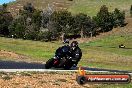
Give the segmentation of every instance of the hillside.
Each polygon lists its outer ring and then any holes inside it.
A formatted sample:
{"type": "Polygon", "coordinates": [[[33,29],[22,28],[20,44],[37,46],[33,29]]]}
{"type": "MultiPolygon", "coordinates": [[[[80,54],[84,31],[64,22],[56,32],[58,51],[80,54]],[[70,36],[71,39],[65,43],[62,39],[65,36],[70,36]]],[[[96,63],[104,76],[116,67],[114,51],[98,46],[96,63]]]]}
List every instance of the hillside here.
{"type": "Polygon", "coordinates": [[[129,14],[129,10],[132,3],[132,0],[74,0],[73,4],[71,4],[73,5],[69,7],[69,11],[70,11],[75,14],[81,12],[81,13],[85,13],[91,16],[96,15],[96,14],[99,10],[102,5],[106,5],[109,9],[111,11],[115,9],[115,8],[119,8],[120,10],[124,10],[127,14],[128,15],[129,14]]]}
{"type": "Polygon", "coordinates": [[[71,2],[67,0],[16,0],[15,2],[9,3],[8,9],[11,13],[12,12],[13,15],[16,15],[18,13],[19,9],[22,9],[23,8],[23,4],[24,5],[28,2],[33,4],[34,5],[36,9],[38,9],[42,10],[48,7],[48,5],[56,10],[65,9],[67,9],[70,5],[71,7],[71,2]]]}
{"type": "Polygon", "coordinates": [[[48,4],[52,7],[53,5],[53,8],[58,10],[63,9],[67,9],[74,14],[81,13],[85,13],[91,16],[95,15],[99,10],[100,7],[105,4],[106,5],[107,5],[110,10],[111,11],[115,9],[116,8],[118,8],[125,11],[128,17],[129,13],[129,10],[132,3],[132,0],[75,0],[71,1],[67,0],[16,0],[16,1],[9,4],[8,8],[9,12],[10,10],[14,15],[18,13],[19,9],[21,9],[25,3],[26,4],[27,2],[31,2],[35,7],[35,8],[40,9],[41,9],[41,10],[46,8],[48,5],[48,4]]]}

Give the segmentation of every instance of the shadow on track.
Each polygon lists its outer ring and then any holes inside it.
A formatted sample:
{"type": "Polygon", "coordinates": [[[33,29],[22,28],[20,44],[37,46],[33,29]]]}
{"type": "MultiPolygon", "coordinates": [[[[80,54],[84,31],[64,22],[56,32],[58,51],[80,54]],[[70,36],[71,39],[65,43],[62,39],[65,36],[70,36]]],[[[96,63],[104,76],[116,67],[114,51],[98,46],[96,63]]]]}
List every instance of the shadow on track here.
{"type": "Polygon", "coordinates": [[[45,69],[45,65],[44,64],[36,63],[32,63],[22,62],[8,61],[0,61],[0,69],[45,69]]]}
{"type": "MultiPolygon", "coordinates": [[[[11,61],[0,61],[0,69],[45,69],[45,64],[35,63],[20,62],[11,61]]],[[[114,72],[127,73],[132,73],[132,72],[128,71],[114,70],[104,69],[98,68],[94,68],[82,67],[83,69],[91,71],[103,71],[114,72]]],[[[76,70],[79,68],[77,67],[73,67],[69,70],[76,70]]],[[[55,70],[57,70],[56,68],[55,70]]]]}

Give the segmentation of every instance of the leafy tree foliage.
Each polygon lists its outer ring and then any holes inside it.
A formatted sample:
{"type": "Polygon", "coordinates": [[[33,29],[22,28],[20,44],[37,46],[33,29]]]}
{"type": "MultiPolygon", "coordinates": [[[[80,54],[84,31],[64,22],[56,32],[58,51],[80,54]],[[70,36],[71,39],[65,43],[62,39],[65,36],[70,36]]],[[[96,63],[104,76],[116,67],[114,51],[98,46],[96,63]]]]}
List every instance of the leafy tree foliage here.
{"type": "Polygon", "coordinates": [[[50,7],[50,5],[47,9],[42,11],[41,16],[42,16],[41,23],[41,27],[46,28],[47,28],[50,21],[51,15],[52,15],[54,11],[53,7],[50,7]]]}
{"type": "Polygon", "coordinates": [[[49,30],[50,31],[53,33],[53,37],[57,37],[56,38],[60,36],[61,35],[63,35],[63,33],[67,34],[67,35],[71,33],[72,23],[73,18],[70,12],[66,11],[54,11],[51,15],[48,25],[48,27],[47,27],[49,30]]]}
{"type": "Polygon", "coordinates": [[[100,10],[97,14],[97,16],[93,17],[93,18],[97,24],[99,28],[101,28],[100,32],[101,30],[101,32],[105,32],[109,31],[113,29],[113,27],[122,26],[124,26],[126,24],[125,21],[125,12],[121,12],[119,9],[115,8],[114,12],[109,12],[107,7],[104,5],[100,8],[100,10]]]}
{"type": "Polygon", "coordinates": [[[12,15],[11,14],[11,13],[6,10],[7,6],[7,4],[3,4],[1,8],[0,6],[1,10],[0,11],[0,35],[7,36],[9,35],[9,31],[8,27],[12,21],[13,19],[12,15]]]}
{"type": "Polygon", "coordinates": [[[114,22],[114,26],[123,26],[125,23],[125,12],[121,12],[119,9],[115,8],[115,11],[113,13],[114,22]]]}
{"type": "Polygon", "coordinates": [[[26,3],[28,4],[24,5],[23,9],[19,10],[19,15],[17,16],[13,19],[12,15],[8,12],[6,8],[8,6],[5,4],[3,4],[2,9],[0,7],[0,35],[8,36],[18,38],[26,39],[37,40],[50,41],[54,39],[57,39],[64,34],[67,36],[71,35],[75,37],[74,35],[80,36],[80,34],[82,38],[85,37],[89,37],[95,35],[96,35],[97,29],[100,29],[100,32],[105,32],[109,31],[113,29],[113,27],[122,26],[124,26],[125,22],[125,13],[116,8],[113,12],[109,12],[107,7],[104,4],[100,9],[100,10],[97,14],[97,15],[91,18],[91,17],[85,14],[81,13],[74,15],[70,14],[72,13],[67,11],[68,10],[58,11],[54,11],[54,9],[49,6],[48,9],[42,11],[35,9],[35,7],[30,3],[26,3]]]}
{"type": "Polygon", "coordinates": [[[96,14],[98,15],[92,18],[96,21],[96,22],[99,28],[100,26],[101,30],[99,31],[104,32],[106,32],[112,30],[112,29],[114,25],[112,24],[114,24],[113,21],[114,23],[113,14],[109,12],[107,7],[105,6],[107,5],[103,5],[100,9],[100,11],[96,14]]]}
{"type": "Polygon", "coordinates": [[[70,22],[72,17],[71,13],[67,11],[55,11],[51,16],[51,20],[49,21],[52,21],[56,23],[57,27],[56,31],[57,30],[59,32],[66,32],[67,31],[67,27],[70,26],[70,22]]]}
{"type": "Polygon", "coordinates": [[[94,33],[94,30],[96,26],[95,22],[91,19],[92,18],[86,15],[87,14],[79,13],[81,14],[77,14],[74,19],[75,19],[75,23],[76,27],[74,28],[77,29],[73,31],[75,32],[79,32],[81,35],[82,37],[87,36],[89,36],[90,31],[92,33],[94,33]],[[83,34],[81,34],[81,33],[82,33],[83,34]]]}
{"type": "Polygon", "coordinates": [[[24,21],[22,17],[19,18],[14,20],[13,21],[9,27],[10,35],[11,38],[13,36],[15,38],[25,38],[23,37],[25,32],[25,28],[24,21]]]}
{"type": "Polygon", "coordinates": [[[52,32],[48,31],[43,31],[39,32],[37,39],[43,41],[51,41],[52,39],[52,32]]]}
{"type": "Polygon", "coordinates": [[[132,18],[132,4],[130,8],[130,14],[132,18]]]}
{"type": "Polygon", "coordinates": [[[34,12],[35,8],[34,7],[31,3],[26,3],[28,4],[24,5],[23,9],[28,12],[30,13],[34,12]]]}
{"type": "Polygon", "coordinates": [[[20,13],[18,17],[16,17],[10,26],[10,31],[11,35],[9,36],[14,35],[15,35],[16,38],[20,38],[27,39],[36,40],[36,38],[39,32],[40,28],[39,28],[41,24],[41,11],[37,10],[29,3],[25,6],[24,6],[23,10],[20,10],[20,13]]]}

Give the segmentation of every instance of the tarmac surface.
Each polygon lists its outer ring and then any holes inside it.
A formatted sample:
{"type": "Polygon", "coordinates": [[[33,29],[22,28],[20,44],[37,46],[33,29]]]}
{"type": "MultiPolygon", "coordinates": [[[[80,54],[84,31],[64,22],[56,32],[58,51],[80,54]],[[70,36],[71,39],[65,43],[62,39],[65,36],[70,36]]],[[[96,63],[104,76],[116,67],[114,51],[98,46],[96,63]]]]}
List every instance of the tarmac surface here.
{"type": "MultiPolygon", "coordinates": [[[[8,61],[0,61],[0,71],[4,69],[11,69],[9,70],[14,69],[31,69],[29,70],[34,69],[35,71],[35,69],[39,71],[40,68],[42,70],[43,68],[43,71],[48,71],[48,69],[45,69],[45,64],[35,63],[22,62],[8,61]]],[[[108,69],[94,68],[86,67],[82,67],[83,69],[89,71],[104,72],[112,72],[127,73],[132,73],[132,71],[128,71],[118,70],[112,70],[108,69]]],[[[65,71],[69,71],[67,70],[60,69],[56,68],[58,69],[54,68],[49,70],[55,71],[53,70],[57,70],[62,71],[60,70],[65,71]]],[[[78,67],[73,67],[69,70],[71,71],[74,70],[72,71],[77,70],[78,70],[78,67]]]]}

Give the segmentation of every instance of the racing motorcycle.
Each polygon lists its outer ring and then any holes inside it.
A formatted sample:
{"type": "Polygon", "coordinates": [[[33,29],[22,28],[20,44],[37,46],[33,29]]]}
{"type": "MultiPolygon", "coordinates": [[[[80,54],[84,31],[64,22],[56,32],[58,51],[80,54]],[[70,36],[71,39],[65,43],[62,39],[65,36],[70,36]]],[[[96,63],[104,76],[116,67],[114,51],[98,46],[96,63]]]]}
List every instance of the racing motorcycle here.
{"type": "Polygon", "coordinates": [[[69,69],[74,65],[74,63],[71,58],[70,56],[71,55],[70,48],[70,47],[65,45],[65,46],[60,47],[56,50],[55,55],[54,57],[50,59],[46,62],[45,67],[47,69],[54,67],[55,68],[63,68],[68,70],[69,69]]]}

